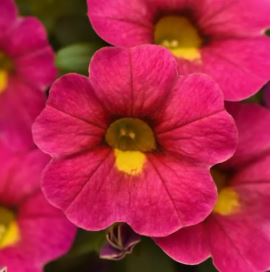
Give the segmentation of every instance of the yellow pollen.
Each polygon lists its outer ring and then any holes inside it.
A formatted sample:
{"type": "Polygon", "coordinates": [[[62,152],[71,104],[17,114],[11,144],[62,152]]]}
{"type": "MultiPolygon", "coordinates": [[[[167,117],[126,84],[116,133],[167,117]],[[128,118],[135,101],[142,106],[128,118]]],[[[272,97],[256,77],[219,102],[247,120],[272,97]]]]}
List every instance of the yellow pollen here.
{"type": "Polygon", "coordinates": [[[157,23],[155,27],[154,39],[156,44],[159,44],[169,49],[176,57],[183,58],[187,60],[192,61],[201,59],[200,49],[202,45],[202,40],[199,34],[197,29],[186,17],[180,16],[167,16],[161,18],[157,23]]]}
{"type": "Polygon", "coordinates": [[[0,94],[4,92],[8,85],[8,72],[5,70],[1,70],[0,68],[0,94]]]}
{"type": "Polygon", "coordinates": [[[235,190],[229,187],[226,187],[220,191],[217,202],[213,210],[214,212],[225,216],[233,214],[237,212],[240,207],[239,195],[238,194],[235,190]]]}
{"type": "Polygon", "coordinates": [[[122,151],[118,149],[114,149],[115,159],[115,165],[118,170],[122,172],[131,176],[136,176],[142,173],[146,160],[146,155],[143,153],[139,151],[122,151]]]}
{"type": "Polygon", "coordinates": [[[13,245],[17,243],[20,239],[20,234],[19,227],[16,221],[14,214],[9,210],[2,207],[0,207],[0,249],[2,249],[13,245]]]}
{"type": "Polygon", "coordinates": [[[128,132],[130,133],[128,134],[131,139],[135,139],[136,136],[134,132],[130,131],[132,132],[128,132]]]}

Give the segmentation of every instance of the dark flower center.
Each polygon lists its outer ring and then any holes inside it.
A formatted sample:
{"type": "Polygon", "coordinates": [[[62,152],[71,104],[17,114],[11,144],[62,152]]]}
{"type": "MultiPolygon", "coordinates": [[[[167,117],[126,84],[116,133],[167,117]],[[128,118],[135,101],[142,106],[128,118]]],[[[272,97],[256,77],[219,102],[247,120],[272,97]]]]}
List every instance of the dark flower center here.
{"type": "Polygon", "coordinates": [[[153,131],[148,124],[141,120],[136,118],[123,118],[117,120],[110,125],[106,133],[105,139],[109,146],[122,151],[136,151],[147,152],[152,151],[156,149],[156,143],[153,131]]]}
{"type": "Polygon", "coordinates": [[[228,173],[229,172],[222,169],[218,166],[215,166],[211,168],[211,174],[216,185],[219,193],[223,188],[228,186],[228,183],[230,176],[228,173]]]}

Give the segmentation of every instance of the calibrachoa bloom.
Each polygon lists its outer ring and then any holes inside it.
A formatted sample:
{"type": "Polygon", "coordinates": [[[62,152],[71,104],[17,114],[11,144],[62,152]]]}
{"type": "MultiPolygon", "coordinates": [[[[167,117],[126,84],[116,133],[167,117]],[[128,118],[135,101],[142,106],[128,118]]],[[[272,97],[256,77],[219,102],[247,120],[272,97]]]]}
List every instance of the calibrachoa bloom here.
{"type": "Polygon", "coordinates": [[[230,111],[234,117],[239,131],[239,145],[235,154],[231,159],[224,163],[212,168],[212,173],[217,184],[219,192],[218,200],[211,215],[202,223],[195,226],[182,229],[168,237],[155,239],[159,246],[171,257],[180,262],[188,264],[195,264],[201,262],[211,256],[215,265],[220,271],[227,272],[235,271],[242,272],[248,272],[267,271],[269,268],[269,147],[270,143],[269,132],[269,112],[266,108],[253,104],[243,105],[232,105],[230,111]]]}
{"type": "MultiPolygon", "coordinates": [[[[10,112],[11,108],[17,110],[18,106],[23,112],[18,114],[24,114],[29,108],[32,109],[32,104],[44,103],[44,94],[40,91],[45,89],[54,79],[56,75],[56,70],[54,66],[54,54],[48,42],[46,33],[44,27],[36,18],[30,17],[18,17],[16,7],[13,0],[1,0],[0,3],[0,106],[1,110],[0,117],[10,112]]],[[[12,116],[16,116],[17,112],[16,113],[12,116]]]]}
{"type": "Polygon", "coordinates": [[[89,18],[94,28],[100,36],[108,42],[116,46],[129,47],[141,44],[153,43],[161,45],[169,49],[177,59],[181,73],[186,74],[194,72],[205,72],[215,79],[224,92],[225,100],[240,100],[250,96],[259,90],[269,79],[269,39],[264,33],[269,26],[269,0],[174,0],[170,1],[164,0],[110,0],[106,1],[96,0],[88,0],[89,12],[89,18]]]}
{"type": "MultiPolygon", "coordinates": [[[[40,189],[40,182],[42,170],[48,162],[49,158],[28,141],[23,148],[23,140],[16,139],[20,136],[20,127],[18,127],[17,134],[14,132],[0,133],[0,206],[0,267],[7,267],[9,271],[24,272],[29,271],[36,272],[43,271],[43,266],[48,262],[59,257],[67,252],[71,245],[75,234],[75,228],[64,216],[62,212],[51,206],[45,199],[40,189]],[[9,134],[9,139],[4,141],[5,136],[9,134]]],[[[8,128],[13,131],[14,126],[8,128]]]]}
{"type": "Polygon", "coordinates": [[[178,76],[176,62],[166,49],[156,46],[148,45],[129,49],[105,48],[96,53],[91,62],[89,78],[76,74],[69,74],[56,81],[51,90],[46,107],[36,121],[33,128],[35,141],[42,150],[54,157],[45,173],[42,186],[49,201],[54,205],[62,209],[71,221],[82,228],[90,230],[98,230],[106,228],[116,222],[127,222],[138,234],[157,236],[165,236],[182,227],[194,224],[204,219],[210,212],[216,200],[216,189],[209,173],[210,166],[225,160],[231,156],[235,149],[237,138],[237,131],[232,118],[224,109],[223,96],[217,84],[204,75],[178,76]]]}

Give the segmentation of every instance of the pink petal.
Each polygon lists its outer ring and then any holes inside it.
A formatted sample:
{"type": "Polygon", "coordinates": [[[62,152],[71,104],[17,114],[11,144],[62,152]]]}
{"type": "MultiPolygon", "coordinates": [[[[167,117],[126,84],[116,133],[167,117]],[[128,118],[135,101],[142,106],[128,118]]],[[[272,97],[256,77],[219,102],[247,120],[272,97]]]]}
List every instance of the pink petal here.
{"type": "Polygon", "coordinates": [[[181,64],[181,73],[183,73],[197,69],[206,73],[216,80],[222,89],[226,100],[236,101],[244,99],[254,94],[260,90],[269,79],[269,37],[258,37],[260,38],[246,39],[242,39],[238,40],[234,39],[230,39],[221,41],[213,42],[202,49],[202,63],[200,64],[188,63],[189,67],[192,65],[201,66],[196,68],[186,68],[181,64]]]}
{"type": "Polygon", "coordinates": [[[54,63],[54,53],[50,47],[45,47],[42,49],[32,53],[16,59],[16,71],[19,78],[27,83],[31,86],[33,86],[43,90],[51,84],[55,78],[57,73],[54,63]]]}
{"type": "Polygon", "coordinates": [[[204,31],[216,37],[243,37],[258,36],[269,27],[270,19],[269,11],[270,1],[268,0],[247,0],[249,1],[241,0],[234,1],[230,0],[223,0],[219,1],[211,0],[204,0],[200,5],[199,1],[192,0],[193,3],[198,2],[195,8],[198,10],[198,22],[204,31]]]}
{"type": "Polygon", "coordinates": [[[1,152],[0,158],[1,162],[0,175],[0,195],[1,203],[14,206],[18,204],[28,196],[39,189],[39,182],[41,178],[41,173],[48,161],[49,157],[42,153],[37,149],[32,150],[27,152],[17,153],[11,151],[1,146],[1,152]],[[20,189],[16,190],[14,189],[19,187],[20,189]]]}
{"type": "Polygon", "coordinates": [[[45,28],[39,20],[33,17],[26,17],[22,18],[18,18],[15,25],[11,28],[1,40],[1,48],[5,53],[14,58],[25,55],[30,54],[37,51],[49,46],[49,45],[45,28]]]}
{"type": "Polygon", "coordinates": [[[1,133],[0,137],[2,141],[3,141],[13,149],[16,150],[28,150],[33,147],[33,143],[31,131],[31,127],[35,119],[44,107],[45,102],[46,98],[44,94],[35,88],[31,87],[14,77],[10,79],[8,88],[5,91],[0,97],[0,106],[1,110],[0,115],[0,125],[1,133]]]}
{"type": "Polygon", "coordinates": [[[153,37],[152,32],[153,25],[151,8],[153,4],[148,4],[148,1],[131,0],[129,6],[127,0],[118,0],[120,1],[108,0],[107,5],[103,2],[98,0],[88,0],[88,16],[94,28],[101,37],[111,43],[117,44],[121,44],[124,46],[132,46],[149,42],[152,42],[153,37]]]}
{"type": "Polygon", "coordinates": [[[73,74],[69,74],[56,81],[51,90],[47,105],[45,109],[37,119],[33,127],[34,140],[43,151],[52,155],[56,156],[60,154],[65,154],[77,152],[88,148],[92,148],[100,144],[104,135],[107,123],[106,116],[103,108],[95,96],[93,89],[90,84],[89,79],[83,76],[73,74]]]}
{"type": "Polygon", "coordinates": [[[256,104],[236,104],[228,104],[227,108],[234,118],[239,131],[239,144],[235,154],[227,163],[230,166],[236,166],[245,164],[249,161],[252,161],[258,159],[262,156],[269,154],[270,142],[270,113],[268,109],[263,107],[256,104]]]}
{"type": "Polygon", "coordinates": [[[18,19],[17,20],[13,27],[6,31],[6,34],[0,37],[1,50],[10,57],[13,63],[16,75],[20,77],[21,80],[29,84],[29,85],[43,89],[52,83],[56,76],[57,71],[54,65],[54,54],[52,49],[49,44],[45,28],[38,19],[31,17],[27,17],[18,19]]]}
{"type": "Polygon", "coordinates": [[[207,170],[202,167],[195,167],[174,159],[169,156],[149,156],[142,174],[138,176],[128,176],[115,169],[113,151],[106,149],[98,149],[98,150],[69,158],[53,160],[45,173],[43,184],[44,191],[52,204],[64,210],[67,217],[74,223],[82,228],[90,230],[97,230],[104,229],[115,222],[124,222],[129,224],[135,232],[150,236],[166,236],[182,227],[198,223],[209,214],[216,198],[216,189],[207,170]]]}
{"type": "Polygon", "coordinates": [[[170,90],[177,79],[177,68],[175,60],[168,51],[160,47],[149,45],[145,45],[129,49],[111,48],[105,48],[96,53],[91,62],[90,69],[90,80],[97,96],[102,102],[105,107],[112,113],[118,116],[135,116],[139,117],[148,116],[158,111],[166,99],[170,90]]]}
{"type": "Polygon", "coordinates": [[[257,184],[268,183],[270,179],[270,158],[269,154],[266,154],[246,164],[247,165],[238,166],[239,170],[233,177],[231,182],[234,186],[238,184],[253,184],[253,183],[257,184]]]}
{"type": "Polygon", "coordinates": [[[76,229],[64,216],[62,212],[54,208],[45,200],[44,196],[40,193],[26,201],[20,209],[19,220],[22,231],[23,240],[22,243],[22,248],[24,248],[25,253],[29,250],[28,258],[40,260],[49,261],[59,257],[69,250],[72,245],[73,239],[76,233],[76,229]],[[41,245],[41,241],[47,241],[42,247],[41,245]],[[23,244],[25,240],[26,244],[23,244]]]}
{"type": "Polygon", "coordinates": [[[184,228],[180,230],[169,236],[161,238],[154,238],[157,245],[169,256],[176,261],[184,264],[188,264],[192,265],[194,264],[198,264],[206,260],[210,255],[210,250],[207,238],[206,230],[204,224],[201,223],[191,227],[184,228]]]}
{"type": "Polygon", "coordinates": [[[10,269],[15,268],[17,272],[30,271],[42,271],[42,267],[48,262],[57,258],[65,254],[70,249],[77,229],[63,216],[61,212],[50,206],[45,200],[42,194],[38,193],[27,199],[20,208],[18,217],[21,234],[21,241],[16,246],[7,248],[0,251],[0,260],[10,269]]]}
{"type": "Polygon", "coordinates": [[[7,29],[7,28],[11,27],[15,20],[16,19],[17,11],[15,4],[13,0],[1,0],[0,5],[0,39],[2,35],[7,29]]]}
{"type": "Polygon", "coordinates": [[[207,228],[210,234],[210,244],[212,257],[215,265],[221,271],[227,272],[236,271],[240,272],[249,271],[267,271],[269,267],[269,184],[264,184],[260,185],[256,184],[256,185],[236,187],[241,199],[242,205],[244,210],[239,214],[225,217],[213,215],[208,221],[207,228]],[[253,238],[255,235],[255,242],[253,245],[253,238]]]}
{"type": "Polygon", "coordinates": [[[175,94],[167,104],[166,108],[158,118],[161,121],[155,129],[157,137],[159,142],[165,149],[185,158],[197,160],[209,165],[217,163],[227,160],[235,151],[237,140],[237,132],[234,122],[229,114],[225,111],[222,94],[218,86],[206,76],[197,74],[180,79],[176,86],[176,90],[175,94]]]}

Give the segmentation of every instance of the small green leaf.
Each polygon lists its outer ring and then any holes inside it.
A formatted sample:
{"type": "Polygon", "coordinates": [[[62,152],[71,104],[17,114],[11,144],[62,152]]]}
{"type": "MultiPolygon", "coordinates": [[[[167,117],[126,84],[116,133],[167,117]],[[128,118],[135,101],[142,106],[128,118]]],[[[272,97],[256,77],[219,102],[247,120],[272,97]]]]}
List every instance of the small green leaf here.
{"type": "Polygon", "coordinates": [[[57,68],[58,68],[61,73],[75,72],[83,74],[88,74],[88,67],[90,60],[90,59],[93,54],[100,46],[99,46],[95,44],[87,43],[83,43],[85,44],[74,44],[66,47],[62,49],[57,52],[56,61],[57,68]]]}

